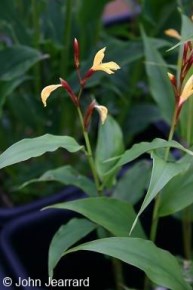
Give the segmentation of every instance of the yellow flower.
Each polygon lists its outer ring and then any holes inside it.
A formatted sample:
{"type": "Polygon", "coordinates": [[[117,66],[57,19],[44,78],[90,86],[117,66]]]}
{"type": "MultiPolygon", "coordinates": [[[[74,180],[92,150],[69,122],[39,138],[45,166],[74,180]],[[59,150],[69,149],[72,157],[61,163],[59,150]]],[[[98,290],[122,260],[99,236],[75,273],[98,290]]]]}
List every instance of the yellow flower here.
{"type": "Polygon", "coordinates": [[[55,84],[53,85],[46,86],[42,91],[41,94],[41,99],[43,103],[43,104],[45,108],[47,104],[46,103],[46,102],[51,93],[59,87],[63,86],[60,84],[55,84]]]}
{"type": "Polygon", "coordinates": [[[67,81],[64,80],[60,78],[60,80],[61,84],[56,84],[47,86],[42,90],[41,95],[41,99],[44,105],[45,108],[47,106],[46,102],[51,93],[55,90],[60,87],[62,87],[66,90],[75,106],[79,106],[79,101],[76,95],[75,95],[67,81]]]}
{"type": "Polygon", "coordinates": [[[97,111],[99,112],[100,116],[100,117],[102,124],[104,124],[107,117],[108,111],[108,109],[104,106],[98,105],[96,105],[94,106],[97,111]]]}
{"type": "Polygon", "coordinates": [[[168,36],[175,38],[179,40],[181,40],[181,36],[178,32],[177,30],[173,29],[167,29],[166,31],[165,29],[165,34],[168,36]]]}
{"type": "Polygon", "coordinates": [[[99,50],[96,54],[94,58],[93,65],[91,68],[91,70],[95,71],[99,71],[100,70],[106,72],[108,74],[112,74],[114,73],[114,69],[115,71],[119,69],[120,69],[119,65],[112,61],[111,62],[103,63],[102,62],[103,59],[105,54],[104,53],[106,49],[107,48],[102,48],[104,49],[99,50]]]}
{"type": "Polygon", "coordinates": [[[193,93],[193,75],[191,75],[185,84],[181,94],[180,97],[180,104],[184,103],[193,93]]]}

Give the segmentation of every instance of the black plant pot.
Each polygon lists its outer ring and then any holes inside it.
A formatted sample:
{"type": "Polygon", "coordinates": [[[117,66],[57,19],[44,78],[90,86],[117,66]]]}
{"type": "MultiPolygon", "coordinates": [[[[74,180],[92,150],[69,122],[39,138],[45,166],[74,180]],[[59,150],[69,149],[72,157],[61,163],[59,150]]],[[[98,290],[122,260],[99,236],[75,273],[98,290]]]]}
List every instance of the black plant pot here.
{"type": "MultiPolygon", "coordinates": [[[[66,223],[71,218],[75,216],[73,212],[61,210],[46,209],[48,210],[34,212],[18,218],[14,221],[11,222],[2,230],[0,240],[0,248],[4,264],[7,270],[7,276],[12,278],[13,284],[18,283],[20,277],[24,282],[30,279],[38,279],[42,282],[39,282],[34,285],[25,285],[19,289],[31,290],[44,289],[50,289],[44,285],[48,280],[47,263],[48,251],[50,242],[54,234],[61,225],[66,223]]],[[[88,289],[109,289],[112,285],[112,273],[109,260],[98,254],[79,252],[68,256],[59,263],[56,269],[54,277],[56,279],[85,279],[89,277],[89,285],[88,289]]],[[[61,287],[54,287],[54,289],[61,289],[61,287]]],[[[71,288],[65,287],[65,289],[73,289],[71,288]]],[[[90,237],[90,239],[95,237],[90,237]]]]}
{"type": "Polygon", "coordinates": [[[0,228],[2,227],[8,222],[15,219],[17,217],[22,216],[28,213],[39,210],[44,207],[49,205],[67,200],[75,199],[79,198],[83,196],[83,193],[80,191],[75,191],[73,187],[69,187],[53,195],[46,197],[44,197],[32,202],[21,206],[17,206],[12,208],[0,208],[0,228]]]}
{"type": "MultiPolygon", "coordinates": [[[[76,216],[74,212],[58,209],[47,209],[43,211],[37,210],[19,217],[6,224],[6,226],[2,229],[0,237],[0,253],[7,273],[6,276],[10,277],[13,282],[13,286],[19,281],[19,277],[25,282],[22,287],[16,287],[12,289],[32,290],[45,289],[52,289],[44,285],[48,280],[48,251],[51,240],[59,227],[67,222],[72,218],[76,216]],[[31,278],[38,282],[34,285],[30,284],[24,285],[31,278]]],[[[66,256],[59,262],[55,270],[54,275],[54,279],[87,279],[89,276],[89,287],[82,287],[82,289],[102,290],[115,289],[114,284],[114,278],[112,264],[109,258],[97,253],[83,251],[81,252],[73,253],[66,256]]],[[[143,284],[143,273],[135,268],[125,265],[124,269],[126,280],[131,287],[141,288],[143,284]]],[[[96,233],[92,233],[80,242],[92,240],[97,238],[96,233]]],[[[73,200],[76,195],[81,196],[79,192],[70,193],[73,200]]],[[[72,289],[72,287],[65,287],[65,289],[72,289]]],[[[62,289],[59,286],[53,289],[62,289]]]]}

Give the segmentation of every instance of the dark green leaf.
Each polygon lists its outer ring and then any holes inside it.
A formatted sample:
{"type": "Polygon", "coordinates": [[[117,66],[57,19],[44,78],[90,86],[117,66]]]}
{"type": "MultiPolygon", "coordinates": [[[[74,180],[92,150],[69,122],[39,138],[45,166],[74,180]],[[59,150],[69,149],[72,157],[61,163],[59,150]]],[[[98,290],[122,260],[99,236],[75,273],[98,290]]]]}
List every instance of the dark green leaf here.
{"type": "Polygon", "coordinates": [[[117,164],[117,166],[121,166],[125,164],[134,160],[141,155],[147,152],[151,152],[153,150],[163,148],[171,147],[179,149],[187,153],[192,156],[193,156],[193,152],[191,150],[187,149],[184,147],[179,143],[175,141],[167,141],[159,138],[157,138],[152,141],[153,142],[143,142],[133,145],[133,147],[131,147],[131,149],[126,150],[124,154],[121,157],[117,164]]]}
{"type": "MultiPolygon", "coordinates": [[[[109,115],[105,123],[105,124],[100,126],[98,136],[96,151],[96,159],[95,159],[97,171],[101,179],[105,184],[109,177],[108,175],[106,175],[104,180],[104,175],[114,166],[115,162],[115,161],[110,162],[108,163],[104,163],[105,160],[121,154],[124,150],[123,137],[122,132],[117,122],[110,116],[109,115]]],[[[110,174],[110,178],[114,177],[116,173],[116,170],[111,176],[110,174]]]]}
{"type": "Polygon", "coordinates": [[[32,183],[43,182],[52,181],[56,181],[61,183],[65,185],[73,185],[79,188],[89,195],[92,196],[97,196],[97,193],[96,188],[94,184],[90,179],[85,176],[81,175],[71,166],[63,166],[46,172],[41,176],[38,178],[30,180],[24,183],[16,189],[21,189],[28,185],[32,183]]]}
{"type": "Polygon", "coordinates": [[[142,31],[142,35],[144,43],[145,54],[146,64],[146,69],[149,80],[150,90],[153,97],[157,103],[160,108],[161,113],[164,118],[170,123],[172,116],[174,108],[174,93],[170,82],[167,73],[167,66],[159,52],[155,49],[155,47],[151,45],[151,43],[149,39],[146,35],[144,31],[142,31]]]}
{"type": "Polygon", "coordinates": [[[5,151],[0,155],[0,168],[3,168],[7,166],[12,165],[19,162],[27,160],[33,157],[37,157],[47,152],[52,152],[58,149],[59,148],[63,148],[73,153],[79,151],[84,148],[81,146],[76,142],[76,140],[71,137],[67,136],[57,136],[49,134],[45,134],[45,135],[39,137],[33,138],[27,138],[20,141],[16,143],[11,146],[5,151]]]}
{"type": "Polygon", "coordinates": [[[130,167],[128,169],[124,174],[119,180],[113,192],[113,197],[130,202],[132,204],[134,204],[140,200],[148,186],[150,177],[151,170],[151,163],[145,160],[141,160],[137,162],[137,163],[130,167]]]}
{"type": "Polygon", "coordinates": [[[49,270],[49,277],[53,278],[53,270],[61,258],[64,254],[65,251],[74,244],[87,235],[95,229],[96,229],[96,225],[89,221],[85,219],[79,219],[75,218],[70,220],[67,224],[61,226],[52,239],[49,249],[49,260],[48,264],[49,270]]]}
{"type": "Polygon", "coordinates": [[[148,278],[158,285],[165,287],[172,290],[191,290],[191,287],[185,281],[183,277],[181,269],[175,257],[168,252],[157,247],[150,241],[137,238],[117,237],[111,237],[113,238],[108,238],[97,240],[87,243],[81,245],[66,251],[66,255],[67,254],[81,250],[92,251],[110,256],[119,259],[124,262],[134,266],[144,271],[148,278]]]}
{"type": "MultiPolygon", "coordinates": [[[[100,225],[116,236],[129,236],[129,231],[134,220],[136,216],[133,207],[129,203],[119,200],[113,198],[101,197],[97,197],[95,198],[87,198],[54,205],[49,207],[55,208],[59,208],[72,210],[77,212],[83,215],[92,221],[100,225]]],[[[135,236],[144,237],[144,233],[139,223],[137,225],[133,234],[135,236]]]]}
{"type": "MultiPolygon", "coordinates": [[[[163,190],[161,195],[160,204],[158,212],[159,217],[160,216],[166,216],[177,212],[189,206],[193,203],[193,190],[192,192],[193,184],[193,177],[192,172],[193,168],[192,161],[189,169],[183,173],[172,179],[163,190]]],[[[182,160],[182,162],[186,162],[187,163],[191,161],[193,160],[182,160]]]]}
{"type": "Polygon", "coordinates": [[[172,162],[174,163],[164,161],[164,160],[157,156],[156,154],[152,153],[153,163],[153,167],[151,176],[150,183],[148,190],[141,207],[133,224],[131,231],[132,231],[135,226],[136,223],[138,218],[141,214],[147,207],[150,203],[172,178],[187,170],[190,164],[188,163],[182,163],[172,162]]]}
{"type": "Polygon", "coordinates": [[[9,81],[24,74],[24,73],[36,63],[45,58],[45,56],[43,55],[38,51],[32,48],[25,46],[12,46],[14,47],[6,48],[0,51],[0,61],[1,65],[0,70],[0,80],[9,81]]]}

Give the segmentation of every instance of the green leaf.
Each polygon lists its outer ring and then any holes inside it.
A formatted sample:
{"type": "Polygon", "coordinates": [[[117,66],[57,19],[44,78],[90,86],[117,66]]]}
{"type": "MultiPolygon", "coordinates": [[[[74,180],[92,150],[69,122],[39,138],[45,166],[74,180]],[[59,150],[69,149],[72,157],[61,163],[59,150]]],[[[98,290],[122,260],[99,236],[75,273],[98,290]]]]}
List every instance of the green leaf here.
{"type": "MultiPolygon", "coordinates": [[[[183,173],[172,179],[163,190],[162,193],[159,206],[158,213],[159,216],[166,216],[177,212],[189,206],[193,203],[193,190],[192,192],[193,184],[193,177],[192,173],[193,167],[193,162],[191,162],[191,165],[189,169],[183,173]]],[[[187,162],[187,160],[184,160],[184,162],[187,162]]],[[[188,160],[188,162],[192,161],[188,160]]]]}
{"type": "Polygon", "coordinates": [[[151,124],[157,121],[162,119],[159,108],[155,105],[148,103],[142,103],[135,105],[133,104],[130,110],[129,111],[125,126],[124,127],[127,133],[132,136],[137,134],[143,131],[151,124]]]}
{"type": "Polygon", "coordinates": [[[134,222],[132,226],[131,233],[137,221],[137,220],[141,214],[147,207],[150,203],[156,196],[172,178],[187,170],[190,164],[188,162],[187,164],[174,162],[173,163],[164,161],[164,160],[157,156],[156,154],[152,153],[153,163],[153,167],[151,176],[150,183],[148,190],[141,207],[134,222]]]}
{"type": "Polygon", "coordinates": [[[190,150],[184,147],[179,143],[175,141],[167,141],[159,138],[155,138],[152,142],[143,142],[136,144],[131,147],[131,149],[126,150],[124,154],[120,157],[119,161],[118,161],[116,166],[120,167],[125,164],[132,161],[141,155],[147,152],[151,152],[153,150],[163,148],[171,147],[179,149],[187,153],[192,156],[193,156],[193,152],[190,150]]]}
{"type": "Polygon", "coordinates": [[[155,47],[151,45],[151,43],[143,30],[142,31],[142,36],[144,44],[146,63],[146,71],[148,76],[150,88],[151,93],[154,99],[157,103],[160,108],[161,113],[165,120],[169,122],[170,124],[172,116],[174,105],[174,93],[170,82],[167,73],[167,66],[159,52],[155,49],[155,47]]]}
{"type": "Polygon", "coordinates": [[[92,251],[110,256],[119,259],[124,262],[128,264],[132,265],[144,271],[147,276],[150,280],[158,285],[165,287],[172,290],[191,290],[191,288],[185,281],[183,277],[181,269],[175,257],[168,252],[159,248],[154,244],[150,241],[137,238],[117,237],[112,237],[93,241],[83,244],[69,250],[64,254],[67,254],[81,250],[92,251]]]}
{"type": "Polygon", "coordinates": [[[53,270],[57,264],[64,254],[65,251],[74,244],[94,230],[95,230],[97,226],[91,222],[85,219],[81,219],[73,218],[66,224],[61,226],[52,239],[49,249],[49,256],[48,263],[49,273],[49,277],[53,278],[53,270]]]}
{"type": "Polygon", "coordinates": [[[73,185],[79,188],[89,195],[92,196],[97,196],[97,192],[96,188],[94,184],[90,179],[85,176],[81,175],[71,166],[66,165],[68,166],[63,166],[46,172],[38,178],[33,179],[28,181],[24,183],[15,189],[19,190],[30,184],[39,182],[56,181],[61,183],[65,185],[73,185]]]}
{"type": "Polygon", "coordinates": [[[22,75],[28,70],[36,63],[45,58],[45,55],[43,55],[38,51],[32,48],[25,46],[11,46],[13,47],[2,49],[4,50],[0,50],[0,61],[1,65],[0,70],[0,80],[9,81],[13,79],[22,75]]]}
{"type": "Polygon", "coordinates": [[[143,196],[146,189],[147,189],[150,177],[151,170],[151,163],[146,160],[140,160],[135,164],[131,167],[129,167],[125,174],[120,178],[113,192],[113,197],[130,202],[132,204],[134,204],[139,201],[142,196],[143,196]]]}
{"type": "Polygon", "coordinates": [[[80,35],[86,35],[86,37],[82,37],[82,40],[80,44],[81,45],[81,49],[84,58],[87,57],[87,52],[89,47],[95,47],[99,38],[100,28],[102,24],[101,19],[105,6],[110,0],[99,0],[101,1],[96,0],[88,1],[84,2],[86,1],[79,1],[79,6],[77,5],[79,8],[76,14],[78,29],[80,31],[80,35]]]}
{"type": "MultiPolygon", "coordinates": [[[[72,210],[83,215],[92,221],[100,225],[116,236],[129,236],[129,231],[134,220],[136,216],[133,207],[129,203],[119,200],[113,198],[101,197],[91,197],[93,198],[88,198],[62,203],[56,204],[49,207],[56,208],[72,210]]],[[[133,236],[144,237],[144,234],[140,224],[137,224],[133,236]]]]}
{"type": "Polygon", "coordinates": [[[0,97],[1,95],[0,102],[0,116],[2,113],[2,108],[4,104],[6,101],[6,97],[12,93],[18,86],[29,78],[30,77],[24,76],[23,76],[16,79],[9,81],[0,81],[0,97]]]}
{"type": "Polygon", "coordinates": [[[58,149],[59,148],[63,148],[70,152],[74,153],[75,152],[79,151],[84,148],[78,144],[74,138],[67,136],[57,136],[49,134],[45,134],[45,135],[39,137],[33,138],[27,138],[20,141],[16,143],[11,146],[0,155],[0,169],[10,165],[12,165],[19,162],[27,160],[33,157],[37,157],[47,152],[52,152],[58,149]]]}
{"type": "Polygon", "coordinates": [[[104,125],[101,125],[99,128],[98,138],[96,150],[96,156],[95,160],[96,166],[97,171],[101,179],[105,184],[109,178],[113,179],[117,172],[113,172],[110,176],[106,175],[105,174],[115,165],[115,161],[113,161],[108,163],[104,163],[105,160],[113,157],[119,155],[124,152],[124,148],[123,137],[122,132],[117,122],[110,116],[109,115],[104,125]]]}

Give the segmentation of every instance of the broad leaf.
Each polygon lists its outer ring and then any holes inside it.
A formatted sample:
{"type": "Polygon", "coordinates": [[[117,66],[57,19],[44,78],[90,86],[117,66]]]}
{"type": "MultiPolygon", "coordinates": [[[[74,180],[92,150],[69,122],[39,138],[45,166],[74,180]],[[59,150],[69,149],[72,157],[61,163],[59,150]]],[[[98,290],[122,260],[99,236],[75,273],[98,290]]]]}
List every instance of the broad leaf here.
{"type": "Polygon", "coordinates": [[[167,74],[167,68],[166,64],[162,58],[160,54],[151,43],[146,35],[144,31],[142,31],[142,35],[144,43],[145,54],[146,62],[146,69],[149,80],[150,90],[153,97],[157,103],[160,108],[161,113],[164,118],[170,123],[171,121],[174,105],[174,95],[172,87],[167,74]]]}
{"type": "Polygon", "coordinates": [[[97,226],[91,222],[85,219],[79,219],[75,218],[70,220],[67,224],[61,226],[52,239],[49,249],[49,260],[48,264],[49,272],[49,277],[53,278],[53,270],[61,258],[64,254],[65,251],[74,244],[94,230],[97,226]]]}
{"type": "Polygon", "coordinates": [[[104,125],[101,125],[99,129],[97,146],[96,151],[96,168],[99,175],[101,179],[104,183],[110,178],[114,177],[116,173],[116,171],[111,175],[110,176],[106,175],[106,177],[105,174],[113,167],[116,161],[113,161],[108,163],[104,163],[105,160],[121,154],[124,150],[124,148],[122,132],[117,122],[110,116],[109,115],[104,125]],[[105,179],[104,178],[105,175],[105,179]]]}
{"type": "Polygon", "coordinates": [[[164,160],[157,156],[156,154],[152,153],[153,163],[153,167],[151,176],[150,183],[148,190],[141,207],[133,224],[131,231],[132,231],[136,223],[138,218],[150,203],[156,196],[174,176],[176,176],[183,172],[185,172],[188,168],[190,164],[188,162],[187,164],[174,162],[173,163],[164,161],[164,160]]]}
{"type": "MultiPolygon", "coordinates": [[[[101,197],[94,198],[88,198],[62,203],[57,204],[49,207],[56,208],[72,210],[83,215],[92,221],[100,225],[116,236],[129,236],[129,232],[136,215],[133,208],[129,203],[119,200],[113,198],[101,197]]],[[[144,234],[140,224],[137,224],[134,233],[133,231],[133,236],[144,237],[144,234]]]]}
{"type": "Polygon", "coordinates": [[[119,179],[113,192],[113,197],[130,202],[132,204],[134,204],[139,201],[139,200],[144,194],[144,193],[148,186],[151,172],[151,163],[146,160],[141,160],[134,164],[133,166],[129,167],[125,173],[123,173],[123,176],[119,179]]]}
{"type": "Polygon", "coordinates": [[[27,76],[23,76],[16,79],[9,81],[0,81],[0,112],[0,116],[2,113],[2,108],[6,100],[6,97],[12,93],[19,85],[28,79],[28,77],[27,76]]]}
{"type": "Polygon", "coordinates": [[[193,151],[190,150],[184,147],[179,143],[175,141],[167,141],[159,138],[157,138],[152,141],[153,142],[143,142],[136,144],[131,147],[132,148],[125,151],[125,152],[120,158],[116,166],[120,166],[119,167],[125,164],[134,160],[141,155],[147,152],[151,152],[153,150],[163,148],[171,147],[179,149],[187,153],[192,156],[193,156],[193,151]]]}
{"type": "Polygon", "coordinates": [[[24,73],[36,63],[41,60],[45,58],[45,56],[43,55],[38,51],[32,48],[25,46],[12,46],[14,47],[6,48],[0,51],[0,61],[1,65],[0,70],[0,80],[9,81],[24,74],[24,73]]]}
{"type": "Polygon", "coordinates": [[[75,152],[79,151],[84,148],[78,144],[74,138],[67,136],[57,136],[49,134],[45,134],[45,135],[39,137],[33,138],[27,138],[20,141],[16,143],[11,146],[5,151],[0,155],[0,169],[10,165],[12,165],[19,162],[27,160],[33,157],[37,157],[47,152],[51,152],[56,150],[59,148],[63,148],[70,152],[75,152]]]}
{"type": "Polygon", "coordinates": [[[63,166],[46,172],[38,178],[30,180],[24,183],[16,189],[21,189],[28,185],[32,183],[43,182],[52,181],[56,181],[61,183],[65,185],[73,185],[79,188],[89,195],[92,196],[97,196],[97,193],[96,188],[94,184],[90,179],[85,176],[81,175],[71,166],[66,165],[68,166],[63,166]]]}
{"type": "MultiPolygon", "coordinates": [[[[179,211],[189,206],[193,203],[193,190],[192,192],[193,184],[193,177],[192,173],[193,169],[193,163],[191,163],[191,165],[189,169],[183,173],[172,179],[163,190],[162,192],[158,213],[159,216],[165,216],[170,215],[179,211]]],[[[188,162],[185,159],[184,162],[188,162]]]]}
{"type": "Polygon", "coordinates": [[[67,254],[81,250],[92,251],[110,256],[119,259],[124,262],[128,264],[132,265],[144,271],[148,278],[153,282],[159,285],[167,288],[173,290],[191,290],[191,287],[185,281],[183,277],[181,269],[175,257],[168,252],[157,247],[150,241],[137,238],[117,237],[111,237],[113,238],[108,238],[97,240],[80,245],[65,252],[67,254]]]}

